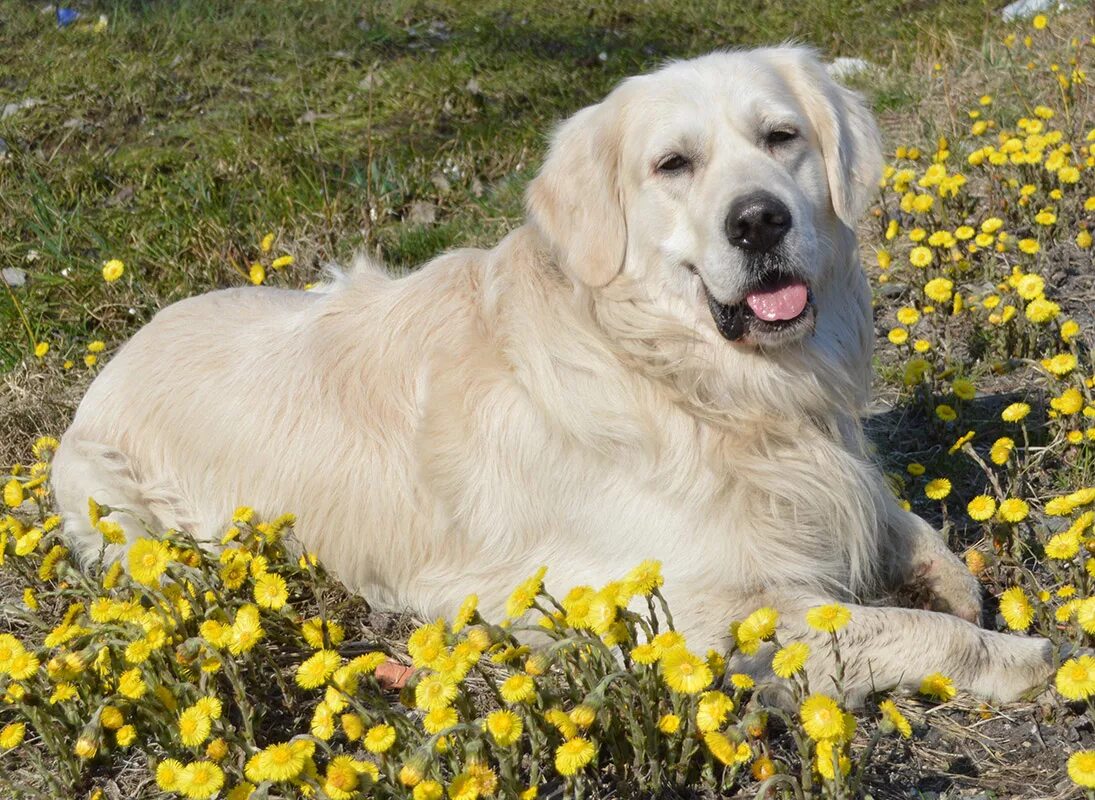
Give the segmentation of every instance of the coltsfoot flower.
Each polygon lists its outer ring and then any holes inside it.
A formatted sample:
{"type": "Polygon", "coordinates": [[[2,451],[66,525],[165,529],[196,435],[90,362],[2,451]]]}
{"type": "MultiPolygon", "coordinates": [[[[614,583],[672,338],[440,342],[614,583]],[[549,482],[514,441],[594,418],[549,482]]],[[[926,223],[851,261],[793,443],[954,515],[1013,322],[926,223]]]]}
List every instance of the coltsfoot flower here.
{"type": "Polygon", "coordinates": [[[555,760],[556,770],[565,777],[572,776],[589,764],[596,755],[596,748],[589,740],[579,737],[575,737],[565,742],[556,749],[555,760]]]}
{"type": "Polygon", "coordinates": [[[834,603],[811,608],[806,614],[806,622],[813,628],[822,632],[835,633],[842,629],[851,620],[851,613],[849,609],[841,604],[834,603]]]}

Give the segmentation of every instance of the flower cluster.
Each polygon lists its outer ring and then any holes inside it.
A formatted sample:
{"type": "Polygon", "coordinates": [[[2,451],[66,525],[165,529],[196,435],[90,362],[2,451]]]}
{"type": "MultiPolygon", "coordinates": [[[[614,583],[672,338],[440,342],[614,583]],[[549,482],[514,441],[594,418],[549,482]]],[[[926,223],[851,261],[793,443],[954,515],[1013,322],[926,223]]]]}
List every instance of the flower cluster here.
{"type": "MultiPolygon", "coordinates": [[[[0,634],[0,748],[36,765],[36,781],[48,793],[63,795],[98,770],[141,750],[159,789],[193,800],[222,796],[242,800],[255,793],[316,794],[341,800],[362,796],[466,800],[482,797],[535,797],[544,784],[561,781],[575,793],[599,785],[609,764],[618,780],[651,790],[702,785],[725,791],[749,779],[831,783],[838,797],[851,763],[848,746],[857,726],[832,698],[809,691],[805,668],[810,649],[804,642],[779,643],[777,611],[761,607],[727,631],[727,652],[694,653],[672,623],[659,563],[646,561],[604,587],[577,586],[558,599],[546,590],[542,568],[512,591],[500,622],[487,621],[471,594],[452,620],[437,620],[415,629],[405,645],[414,673],[396,697],[382,679],[390,657],[347,640],[347,627],[330,608],[339,591],[313,557],[292,547],[290,515],[262,522],[251,508],[239,507],[215,548],[181,531],[145,531],[135,538],[115,519],[119,510],[89,498],[89,521],[103,537],[99,561],[82,567],[72,564],[49,493],[49,459],[58,442],[47,438],[35,444],[36,463],[16,470],[2,485],[5,513],[0,524],[0,570],[25,587],[17,607],[6,608],[13,632],[0,634]],[[764,646],[776,682],[802,701],[798,719],[762,703],[754,677],[727,671],[737,654],[756,657],[764,646]],[[800,773],[771,747],[767,720],[776,713],[802,739],[800,773]],[[127,548],[121,562],[104,558],[118,546],[127,548]]],[[[809,610],[805,621],[836,639],[851,613],[834,604],[809,610]]],[[[909,730],[893,703],[883,705],[876,732],[909,730]]],[[[15,785],[19,780],[0,758],[0,777],[15,785]]]]}
{"type": "MultiPolygon", "coordinates": [[[[973,543],[965,555],[969,569],[999,591],[999,615],[1010,630],[1036,632],[1057,642],[1090,647],[1095,635],[1095,535],[1095,478],[1089,465],[1095,449],[1095,382],[1086,335],[1048,276],[1056,264],[1073,263],[1090,270],[1095,219],[1095,126],[1084,59],[1090,57],[1090,38],[1058,35],[1043,16],[1028,31],[1008,33],[998,53],[1035,97],[1002,93],[947,99],[961,109],[966,124],[938,138],[933,147],[898,146],[881,182],[876,278],[899,305],[884,312],[890,321],[884,358],[892,362],[903,396],[931,420],[917,448],[939,448],[932,464],[909,462],[898,484],[911,494],[921,493],[947,522],[959,524],[973,543]],[[1015,391],[1005,404],[991,407],[982,387],[1015,391]]],[[[1069,701],[1092,703],[1095,662],[1084,656],[1068,660],[1057,675],[1056,690],[1069,701]]],[[[1095,751],[1081,751],[1069,760],[1069,775],[1084,787],[1095,788],[1095,751]]],[[[954,687],[924,686],[925,691],[946,700],[954,687]]]]}

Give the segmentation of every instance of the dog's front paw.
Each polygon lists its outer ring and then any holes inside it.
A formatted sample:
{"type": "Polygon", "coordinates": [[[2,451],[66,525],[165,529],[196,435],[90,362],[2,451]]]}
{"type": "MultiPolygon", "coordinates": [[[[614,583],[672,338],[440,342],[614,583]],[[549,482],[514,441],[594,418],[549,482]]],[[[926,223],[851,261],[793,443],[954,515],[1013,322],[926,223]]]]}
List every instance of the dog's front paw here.
{"type": "Polygon", "coordinates": [[[1048,640],[1038,637],[986,632],[989,642],[987,667],[969,688],[973,693],[1001,704],[1031,698],[1045,688],[1054,672],[1052,643],[1048,640]]]}

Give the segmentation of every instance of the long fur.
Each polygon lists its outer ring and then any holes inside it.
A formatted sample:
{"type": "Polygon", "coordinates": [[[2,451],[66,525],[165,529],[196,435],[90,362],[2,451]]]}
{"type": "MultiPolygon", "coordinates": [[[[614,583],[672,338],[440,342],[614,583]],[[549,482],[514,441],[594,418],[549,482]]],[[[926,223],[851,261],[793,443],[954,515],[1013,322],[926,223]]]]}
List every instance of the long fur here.
{"type": "MultiPolygon", "coordinates": [[[[491,250],[455,250],[396,280],[364,260],[311,294],[264,288],[230,289],[189,299],[165,309],[118,352],[91,386],[60,446],[52,474],[69,536],[80,553],[96,554],[101,540],[86,518],[88,496],[114,508],[131,541],[158,527],[184,527],[213,546],[236,504],[252,504],[263,514],[296,512],[300,537],[346,584],[380,607],[448,615],[471,590],[496,611],[514,585],[541,564],[550,565],[555,584],[604,583],[643,558],[661,559],[677,621],[697,648],[726,644],[729,622],[766,603],[780,608],[792,633],[810,639],[801,612],[812,602],[869,600],[919,570],[951,611],[971,619],[980,612],[976,586],[927,525],[899,508],[867,453],[858,418],[867,401],[872,327],[869,294],[852,231],[878,173],[878,131],[860,99],[830,81],[810,51],[787,47],[707,56],[625,82],[602,103],[582,111],[558,129],[543,169],[529,189],[530,220],[491,250]],[[726,240],[722,220],[733,198],[760,185],[780,193],[795,214],[786,263],[809,278],[819,314],[813,335],[775,347],[728,342],[714,328],[701,285],[731,298],[747,281],[748,266],[726,240]],[[666,182],[648,166],[658,147],[680,145],[701,154],[688,184],[666,182]],[[756,127],[770,119],[793,119],[803,135],[787,156],[758,149],[756,127]]],[[[1043,677],[1046,647],[1040,642],[987,633],[951,615],[856,606],[847,659],[858,690],[909,682],[938,669],[985,695],[1008,698],[1043,677]],[[935,654],[924,652],[925,639],[943,642],[935,654]]],[[[833,672],[821,640],[809,669],[823,677],[833,672]]]]}

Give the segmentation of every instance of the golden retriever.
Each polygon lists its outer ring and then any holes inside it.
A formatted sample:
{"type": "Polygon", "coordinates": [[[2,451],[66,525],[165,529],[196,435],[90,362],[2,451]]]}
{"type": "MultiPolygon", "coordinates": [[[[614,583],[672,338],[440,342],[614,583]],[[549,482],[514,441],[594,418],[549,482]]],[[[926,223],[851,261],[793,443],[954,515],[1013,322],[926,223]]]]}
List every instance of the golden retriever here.
{"type": "MultiPolygon", "coordinates": [[[[513,585],[544,563],[557,584],[605,583],[642,559],[660,559],[678,626],[698,649],[726,643],[729,623],[764,605],[780,611],[782,635],[812,643],[809,669],[817,688],[834,672],[826,637],[803,623],[807,608],[836,599],[850,604],[852,620],[842,637],[848,690],[853,699],[942,671],[962,687],[989,698],[1009,701],[1045,680],[1051,668],[1047,641],[980,630],[979,586],[926,523],[900,507],[867,454],[859,418],[868,398],[872,327],[868,282],[860,266],[854,228],[876,185],[881,162],[878,128],[860,97],[836,84],[807,48],[779,47],[708,55],[624,81],[600,103],[580,111],[557,128],[543,168],[527,189],[528,221],[492,249],[451,251],[398,280],[363,262],[319,294],[250,287],[208,293],[165,308],[124,346],[90,387],[55,457],[54,484],[70,536],[83,553],[96,553],[102,542],[85,515],[89,495],[110,506],[131,539],[143,534],[140,523],[185,529],[214,544],[237,503],[298,514],[298,535],[349,587],[380,607],[449,615],[468,592],[478,591],[486,613],[499,610],[513,585]],[[931,585],[936,611],[864,605],[914,577],[931,585]]],[[[735,665],[766,676],[769,653],[735,665]]]]}

